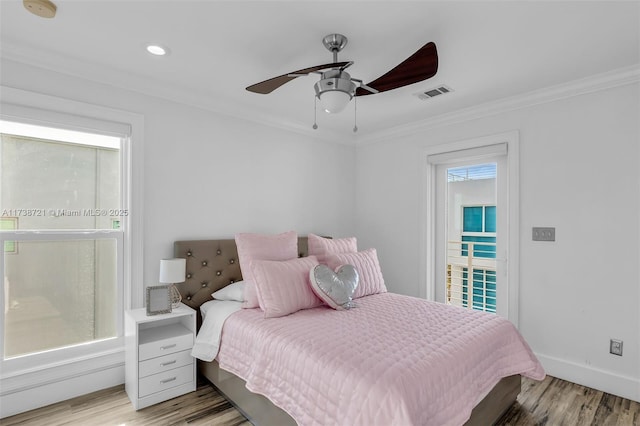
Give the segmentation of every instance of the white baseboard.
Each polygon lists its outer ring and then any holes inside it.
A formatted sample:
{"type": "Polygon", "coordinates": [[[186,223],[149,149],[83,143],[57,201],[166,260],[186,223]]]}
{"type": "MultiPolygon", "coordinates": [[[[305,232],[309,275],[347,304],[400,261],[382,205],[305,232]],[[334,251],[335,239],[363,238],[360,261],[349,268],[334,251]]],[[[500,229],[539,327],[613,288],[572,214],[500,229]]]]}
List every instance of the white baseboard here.
{"type": "Polygon", "coordinates": [[[618,396],[635,401],[640,402],[640,379],[620,375],[610,372],[582,365],[542,354],[536,353],[537,357],[545,369],[548,375],[618,396]]]}
{"type": "Polygon", "coordinates": [[[122,352],[102,358],[102,362],[96,361],[93,368],[87,366],[88,361],[67,365],[60,374],[51,374],[35,373],[3,380],[2,389],[0,393],[0,419],[31,410],[107,388],[123,384],[125,375],[124,358],[122,352]],[[75,372],[70,371],[75,368],[75,372]]]}

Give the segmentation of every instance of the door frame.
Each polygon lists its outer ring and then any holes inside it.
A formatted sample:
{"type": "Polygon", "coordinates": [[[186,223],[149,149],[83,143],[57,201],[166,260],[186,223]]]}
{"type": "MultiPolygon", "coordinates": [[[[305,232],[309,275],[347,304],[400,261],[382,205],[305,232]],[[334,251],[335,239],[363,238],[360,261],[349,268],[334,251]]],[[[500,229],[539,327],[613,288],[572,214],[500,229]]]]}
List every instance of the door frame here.
{"type": "Polygon", "coordinates": [[[435,300],[436,277],[435,272],[436,261],[435,256],[436,243],[435,238],[436,204],[436,170],[439,163],[434,161],[434,156],[441,156],[449,153],[453,159],[458,152],[462,158],[466,157],[463,150],[489,148],[493,145],[506,144],[507,150],[507,192],[508,196],[506,212],[508,212],[507,223],[508,236],[505,240],[508,256],[506,260],[506,274],[508,306],[508,318],[517,328],[519,321],[519,248],[520,243],[519,204],[519,132],[515,130],[508,132],[436,145],[426,148],[423,154],[423,184],[421,194],[422,201],[421,206],[421,219],[420,270],[420,296],[429,300],[435,300]]]}

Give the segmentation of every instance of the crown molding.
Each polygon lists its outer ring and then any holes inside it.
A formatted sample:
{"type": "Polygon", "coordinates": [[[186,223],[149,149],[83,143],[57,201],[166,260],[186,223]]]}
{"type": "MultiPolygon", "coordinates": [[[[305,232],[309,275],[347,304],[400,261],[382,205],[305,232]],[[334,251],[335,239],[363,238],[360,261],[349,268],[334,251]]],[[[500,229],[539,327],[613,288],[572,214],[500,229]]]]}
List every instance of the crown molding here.
{"type": "Polygon", "coordinates": [[[508,112],[537,105],[553,102],[577,96],[635,83],[640,82],[640,64],[618,69],[557,85],[498,100],[485,103],[447,113],[434,116],[426,119],[376,132],[357,139],[358,145],[362,145],[382,142],[420,132],[433,128],[455,124],[508,112]]]}
{"type": "Polygon", "coordinates": [[[22,46],[5,37],[0,47],[0,57],[5,59],[62,74],[152,97],[206,110],[222,116],[253,123],[280,130],[295,133],[315,141],[352,146],[381,142],[436,127],[451,125],[589,93],[599,91],[640,81],[640,63],[635,65],[506,98],[481,104],[375,132],[346,135],[326,128],[319,131],[282,117],[267,113],[237,102],[170,85],[146,77],[124,72],[118,69],[88,62],[31,47],[22,46]]]}
{"type": "Polygon", "coordinates": [[[267,113],[219,96],[212,96],[211,93],[204,94],[190,89],[178,87],[142,76],[124,72],[116,68],[93,63],[27,46],[20,45],[9,39],[3,38],[0,48],[0,58],[22,64],[104,85],[155,98],[205,110],[226,117],[298,134],[312,140],[352,146],[355,137],[347,137],[343,134],[328,129],[318,132],[310,126],[305,126],[282,117],[267,113]]]}

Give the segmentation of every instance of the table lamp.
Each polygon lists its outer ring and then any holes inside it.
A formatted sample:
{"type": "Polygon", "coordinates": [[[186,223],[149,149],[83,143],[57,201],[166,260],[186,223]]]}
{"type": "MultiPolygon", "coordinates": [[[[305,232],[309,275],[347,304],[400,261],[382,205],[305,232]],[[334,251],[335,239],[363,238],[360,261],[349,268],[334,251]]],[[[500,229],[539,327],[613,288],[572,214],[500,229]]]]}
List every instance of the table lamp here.
{"type": "Polygon", "coordinates": [[[185,281],[186,265],[186,259],[182,258],[174,258],[172,259],[162,259],[160,263],[160,275],[159,282],[165,284],[170,284],[169,288],[171,297],[172,308],[174,309],[179,306],[182,298],[174,283],[180,283],[185,281]]]}

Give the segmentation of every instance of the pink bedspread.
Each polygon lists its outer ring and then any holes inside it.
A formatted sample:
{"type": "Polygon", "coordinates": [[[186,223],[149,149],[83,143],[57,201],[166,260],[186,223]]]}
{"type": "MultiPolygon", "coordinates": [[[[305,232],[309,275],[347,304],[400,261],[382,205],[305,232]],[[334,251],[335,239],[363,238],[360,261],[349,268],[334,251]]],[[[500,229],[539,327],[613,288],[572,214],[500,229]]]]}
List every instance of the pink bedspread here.
{"type": "Polygon", "coordinates": [[[337,311],[324,307],[301,311],[285,317],[264,319],[258,309],[246,309],[232,314],[224,325],[220,351],[217,358],[221,367],[245,379],[249,390],[264,395],[288,413],[301,425],[461,425],[468,419],[475,404],[480,401],[501,378],[518,373],[534,379],[544,379],[544,370],[522,337],[510,322],[495,315],[448,306],[397,294],[385,293],[357,299],[357,308],[347,311],[337,311]]]}

